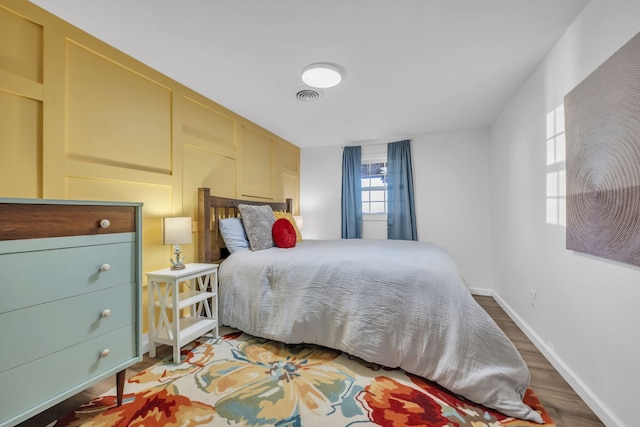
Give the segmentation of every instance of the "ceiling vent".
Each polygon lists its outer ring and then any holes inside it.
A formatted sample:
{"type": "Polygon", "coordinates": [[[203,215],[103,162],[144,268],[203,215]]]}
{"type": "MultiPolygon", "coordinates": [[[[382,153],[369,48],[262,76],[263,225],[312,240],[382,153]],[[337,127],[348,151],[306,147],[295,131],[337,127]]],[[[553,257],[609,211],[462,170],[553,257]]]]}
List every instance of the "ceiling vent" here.
{"type": "Polygon", "coordinates": [[[297,91],[295,95],[296,99],[297,99],[304,102],[311,102],[319,100],[322,96],[322,92],[312,89],[305,88],[297,91]]]}

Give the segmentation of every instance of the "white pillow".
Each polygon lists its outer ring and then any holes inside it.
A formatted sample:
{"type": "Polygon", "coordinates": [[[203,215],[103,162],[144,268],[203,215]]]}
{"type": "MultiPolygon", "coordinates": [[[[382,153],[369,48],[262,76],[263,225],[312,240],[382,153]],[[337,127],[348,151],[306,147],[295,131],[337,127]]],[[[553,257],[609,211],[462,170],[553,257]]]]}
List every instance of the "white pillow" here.
{"type": "Polygon", "coordinates": [[[226,246],[230,253],[234,253],[236,251],[249,248],[249,243],[241,218],[228,218],[219,220],[219,229],[226,246]]]}

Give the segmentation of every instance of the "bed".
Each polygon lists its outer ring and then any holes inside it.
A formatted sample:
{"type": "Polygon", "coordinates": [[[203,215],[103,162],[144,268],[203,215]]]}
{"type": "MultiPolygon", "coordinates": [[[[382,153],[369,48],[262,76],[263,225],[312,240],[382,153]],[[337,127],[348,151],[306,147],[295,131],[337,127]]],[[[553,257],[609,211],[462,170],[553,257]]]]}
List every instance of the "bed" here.
{"type": "MultiPolygon", "coordinates": [[[[540,415],[521,401],[530,381],[528,368],[512,343],[473,298],[463,282],[453,259],[443,248],[428,242],[350,239],[346,240],[304,240],[289,248],[272,247],[259,250],[235,250],[221,264],[219,274],[221,323],[253,335],[288,343],[312,343],[336,349],[368,361],[392,368],[399,367],[410,373],[429,379],[470,400],[512,416],[542,423],[540,415]]],[[[216,228],[220,219],[236,216],[238,205],[247,202],[212,197],[208,189],[199,189],[199,262],[213,262],[223,251],[224,242],[216,228]]],[[[290,202],[270,205],[270,209],[287,211],[292,206],[290,202]]]]}

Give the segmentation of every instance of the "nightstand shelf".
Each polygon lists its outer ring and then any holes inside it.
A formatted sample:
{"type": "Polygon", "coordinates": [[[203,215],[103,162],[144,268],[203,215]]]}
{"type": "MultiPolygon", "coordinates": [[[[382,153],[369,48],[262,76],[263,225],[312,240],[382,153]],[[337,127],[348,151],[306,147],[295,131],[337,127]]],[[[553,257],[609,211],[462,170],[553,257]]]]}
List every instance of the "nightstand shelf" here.
{"type": "MultiPolygon", "coordinates": [[[[203,329],[205,332],[215,329],[217,321],[213,320],[186,317],[180,319],[180,329],[178,333],[181,342],[188,343],[203,335],[203,329]]],[[[167,336],[167,331],[159,331],[154,338],[154,342],[169,345],[174,345],[174,340],[167,336]]],[[[174,362],[179,363],[175,359],[175,354],[174,357],[174,362]]]]}
{"type": "MultiPolygon", "coordinates": [[[[190,290],[188,291],[180,292],[178,296],[178,309],[181,310],[205,300],[211,298],[215,297],[215,293],[209,292],[202,292],[190,290]]],[[[173,309],[173,305],[172,301],[168,301],[165,308],[173,309]]],[[[157,300],[154,305],[157,307],[161,307],[163,305],[157,300]]]]}
{"type": "Polygon", "coordinates": [[[217,264],[186,264],[185,269],[177,270],[165,269],[147,273],[149,288],[148,302],[149,318],[149,357],[155,357],[156,344],[164,344],[173,346],[173,355],[174,363],[180,363],[180,347],[211,331],[218,335],[217,264]],[[188,315],[183,314],[188,309],[188,315]]]}

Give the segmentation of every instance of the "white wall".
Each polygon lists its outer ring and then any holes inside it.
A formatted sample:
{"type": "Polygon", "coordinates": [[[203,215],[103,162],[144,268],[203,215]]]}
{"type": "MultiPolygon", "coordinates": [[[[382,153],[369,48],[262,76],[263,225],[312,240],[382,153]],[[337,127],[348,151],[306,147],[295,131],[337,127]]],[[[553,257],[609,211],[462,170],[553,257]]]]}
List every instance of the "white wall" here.
{"type": "Polygon", "coordinates": [[[492,262],[490,163],[490,134],[488,129],[473,129],[422,135],[412,138],[412,150],[418,236],[419,240],[433,242],[446,248],[456,260],[468,287],[480,294],[492,289],[492,262]]]}
{"type": "Polygon", "coordinates": [[[342,150],[339,145],[323,147],[301,148],[300,173],[300,213],[304,219],[304,227],[302,231],[303,239],[341,239],[341,184],[342,150]]]}
{"type": "Polygon", "coordinates": [[[537,70],[512,100],[492,128],[492,183],[494,203],[493,220],[494,260],[494,289],[498,299],[573,386],[608,426],[638,426],[637,403],[637,386],[640,382],[640,309],[640,268],[630,266],[572,252],[565,249],[565,227],[546,223],[546,114],[562,104],[565,95],[640,30],[640,0],[592,0],[537,70]],[[537,304],[535,308],[530,303],[530,289],[537,290],[537,304]]]}
{"type": "MultiPolygon", "coordinates": [[[[490,134],[488,129],[473,129],[411,137],[418,236],[419,240],[437,243],[449,251],[457,261],[467,286],[480,293],[490,292],[492,280],[490,165],[490,134]]],[[[304,219],[303,237],[311,239],[329,239],[340,238],[341,167],[342,150],[339,145],[325,147],[303,148],[301,152],[301,194],[300,209],[304,219]]],[[[364,225],[364,237],[379,238],[386,235],[386,224],[379,222],[364,225]]]]}

